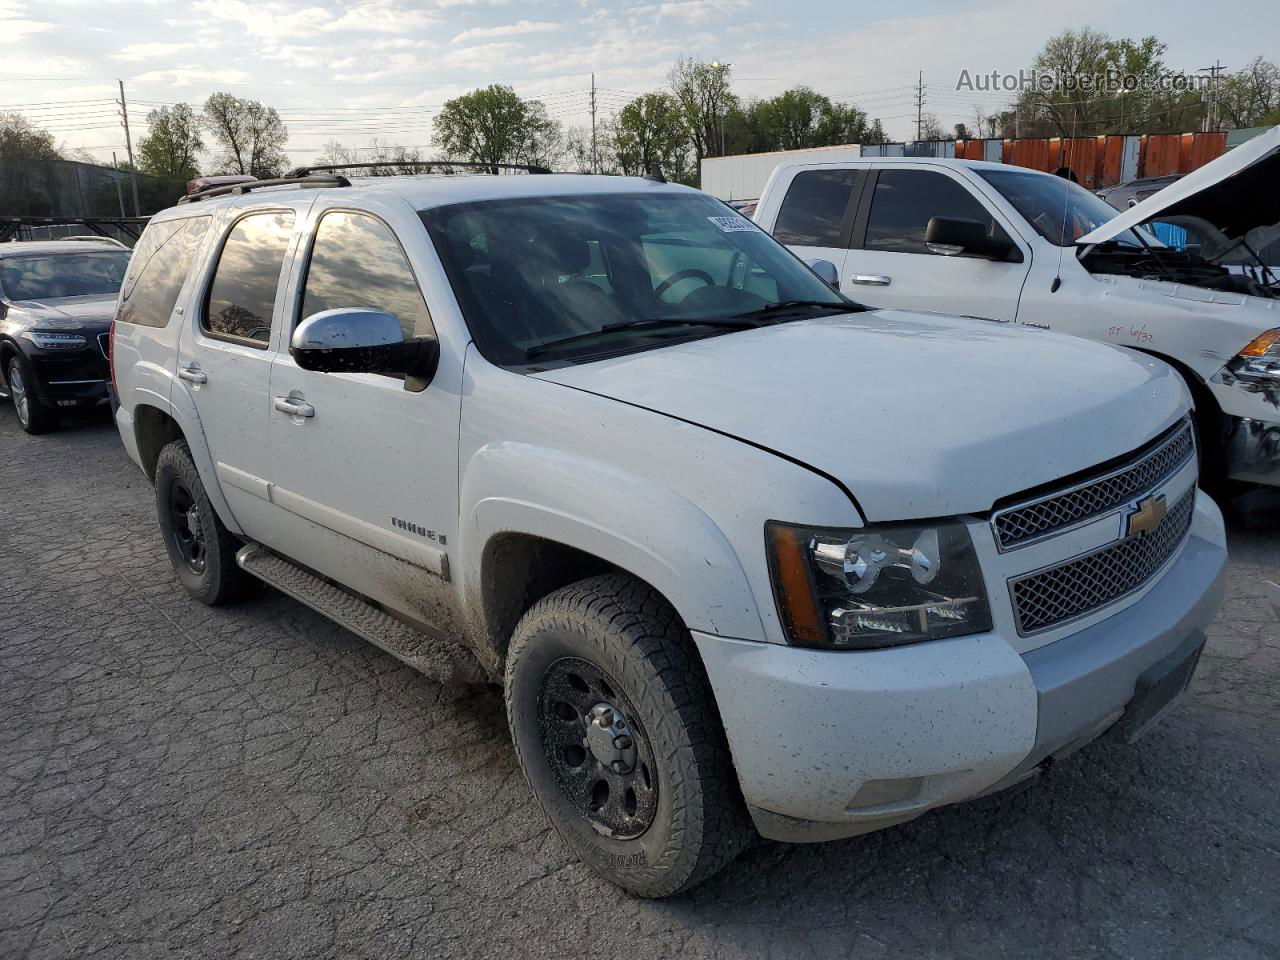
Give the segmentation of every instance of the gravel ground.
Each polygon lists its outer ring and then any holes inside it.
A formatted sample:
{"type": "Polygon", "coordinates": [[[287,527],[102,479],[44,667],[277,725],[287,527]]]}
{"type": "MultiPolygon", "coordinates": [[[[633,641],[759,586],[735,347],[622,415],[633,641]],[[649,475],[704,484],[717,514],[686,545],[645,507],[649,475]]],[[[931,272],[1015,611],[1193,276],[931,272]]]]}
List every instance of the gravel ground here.
{"type": "Polygon", "coordinates": [[[596,879],[571,858],[535,808],[514,759],[497,692],[461,697],[440,688],[302,607],[273,592],[235,608],[209,610],[188,599],[172,576],[156,530],[149,486],[124,455],[107,417],[89,418],[47,438],[26,438],[6,404],[0,407],[0,957],[571,957],[1102,957],[1259,958],[1280,956],[1280,630],[1262,597],[1261,578],[1280,573],[1280,498],[1257,494],[1237,502],[1232,515],[1229,594],[1188,697],[1137,749],[1104,742],[1060,765],[1033,788],[932,813],[905,826],[839,843],[800,847],[761,842],[720,875],[688,895],[660,903],[634,900],[596,879]]]}

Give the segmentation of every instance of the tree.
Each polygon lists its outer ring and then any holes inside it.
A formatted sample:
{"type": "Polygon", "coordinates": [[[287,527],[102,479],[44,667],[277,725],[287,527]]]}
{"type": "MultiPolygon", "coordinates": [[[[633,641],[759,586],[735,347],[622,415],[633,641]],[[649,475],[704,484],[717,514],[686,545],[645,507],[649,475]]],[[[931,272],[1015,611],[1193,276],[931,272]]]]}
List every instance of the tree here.
{"type": "Polygon", "coordinates": [[[564,140],[560,125],[549,117],[543,104],[537,100],[523,101],[510,86],[495,84],[461,96],[445,103],[433,123],[434,139],[448,156],[454,159],[487,164],[511,163],[547,165],[560,156],[564,140]]]}
{"type": "Polygon", "coordinates": [[[150,111],[147,116],[148,133],[138,141],[139,166],[142,171],[153,175],[188,180],[198,176],[198,154],[204,148],[200,133],[200,122],[191,106],[185,103],[179,103],[171,107],[163,107],[150,111]]]}
{"type": "Polygon", "coordinates": [[[203,124],[221,151],[214,164],[214,172],[251,175],[260,178],[280,177],[288,163],[284,148],[288,138],[287,130],[276,110],[258,101],[238,98],[229,93],[215,93],[206,100],[203,109],[203,124]]]}
{"type": "Polygon", "coordinates": [[[1230,126],[1236,128],[1266,125],[1269,119],[1280,112],[1280,68],[1273,62],[1257,57],[1243,68],[1224,77],[1220,84],[1218,95],[1220,117],[1230,126]]]}
{"type": "Polygon", "coordinates": [[[722,155],[727,142],[725,123],[728,113],[737,101],[729,86],[730,66],[715,61],[709,62],[680,58],[669,73],[669,86],[678,104],[694,150],[696,160],[722,155]]]}
{"type": "Polygon", "coordinates": [[[418,150],[392,144],[384,138],[373,137],[368,148],[347,148],[337,141],[327,141],[312,166],[321,167],[331,164],[335,165],[369,163],[390,163],[396,165],[389,167],[372,167],[367,172],[369,176],[386,176],[407,175],[419,172],[426,161],[418,150]]]}
{"type": "Polygon", "coordinates": [[[55,164],[59,154],[52,135],[31,125],[23,115],[15,113],[0,113],[0,210],[9,215],[54,215],[54,198],[57,194],[55,164]]]}
{"type": "Polygon", "coordinates": [[[654,168],[660,169],[669,180],[685,180],[690,173],[688,159],[691,143],[680,104],[672,95],[660,92],[642,95],[625,105],[610,124],[610,137],[617,167],[626,175],[640,175],[654,168]]]}
{"type": "Polygon", "coordinates": [[[1038,73],[1058,78],[1059,83],[1049,89],[1035,88],[1022,91],[1011,112],[982,119],[984,124],[998,116],[1005,135],[1038,136],[1088,136],[1117,133],[1144,133],[1187,129],[1198,125],[1204,113],[1204,98],[1196,91],[1159,82],[1169,74],[1163,59],[1167,46],[1154,36],[1117,40],[1088,28],[1077,31],[1068,30],[1051,38],[1032,63],[1038,73]]]}

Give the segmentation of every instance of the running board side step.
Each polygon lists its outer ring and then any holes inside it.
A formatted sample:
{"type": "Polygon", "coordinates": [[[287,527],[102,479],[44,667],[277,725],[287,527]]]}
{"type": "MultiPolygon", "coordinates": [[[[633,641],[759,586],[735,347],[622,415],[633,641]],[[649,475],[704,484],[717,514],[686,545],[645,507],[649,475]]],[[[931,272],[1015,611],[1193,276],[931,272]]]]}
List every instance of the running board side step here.
{"type": "Polygon", "coordinates": [[[475,684],[487,682],[486,673],[474,655],[459,642],[431,636],[391,616],[372,604],[337,587],[256,543],[249,542],[236,553],[237,564],[248,573],[312,609],[429,677],[443,684],[475,684]]]}

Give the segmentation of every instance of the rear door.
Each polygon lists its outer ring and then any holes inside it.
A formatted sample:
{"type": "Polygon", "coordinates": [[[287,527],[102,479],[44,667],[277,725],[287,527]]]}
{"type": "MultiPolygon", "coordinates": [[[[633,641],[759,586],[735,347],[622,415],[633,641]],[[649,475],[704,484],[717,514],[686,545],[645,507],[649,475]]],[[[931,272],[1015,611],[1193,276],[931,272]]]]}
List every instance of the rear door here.
{"type": "Polygon", "coordinates": [[[850,168],[799,169],[790,181],[772,227],[773,236],[806,261],[820,259],[830,261],[842,278],[862,184],[865,175],[862,170],[850,168]]]}
{"type": "Polygon", "coordinates": [[[890,168],[876,170],[864,188],[842,277],[842,289],[849,297],[871,306],[916,309],[1006,321],[1015,319],[1021,289],[1031,265],[1031,251],[999,213],[989,208],[952,169],[940,168],[890,168]],[[932,252],[924,242],[928,222],[934,216],[963,218],[982,222],[990,234],[1012,239],[1021,254],[1021,262],[997,262],[965,254],[949,256],[932,252]]]}
{"type": "Polygon", "coordinates": [[[180,345],[175,388],[187,391],[197,413],[223,494],[241,528],[255,538],[270,527],[273,510],[269,500],[270,444],[270,368],[274,353],[271,333],[285,286],[283,267],[291,255],[298,212],[291,208],[234,207],[222,224],[213,262],[193,303],[180,345]]]}
{"type": "Polygon", "coordinates": [[[457,455],[460,408],[460,359],[442,350],[440,366],[429,387],[389,375],[317,372],[300,369],[286,347],[297,322],[323,310],[369,307],[395,315],[406,339],[435,332],[418,277],[422,271],[440,267],[418,214],[402,201],[363,199],[360,209],[351,209],[337,195],[316,200],[295,272],[289,312],[271,372],[272,499],[282,512],[278,549],[426,627],[448,627],[452,606],[444,586],[448,578],[447,549],[457,526],[457,455]]]}

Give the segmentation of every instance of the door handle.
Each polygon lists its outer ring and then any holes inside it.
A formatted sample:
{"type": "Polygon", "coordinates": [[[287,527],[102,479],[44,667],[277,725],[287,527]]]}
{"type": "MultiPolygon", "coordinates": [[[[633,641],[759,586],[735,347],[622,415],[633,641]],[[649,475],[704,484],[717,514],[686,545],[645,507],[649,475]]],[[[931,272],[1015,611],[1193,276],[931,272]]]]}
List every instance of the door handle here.
{"type": "Polygon", "coordinates": [[[883,275],[871,275],[855,274],[849,279],[852,283],[861,285],[884,286],[890,285],[891,281],[891,277],[883,275]]]}
{"type": "Polygon", "coordinates": [[[208,383],[208,378],[206,374],[195,365],[178,370],[178,376],[185,381],[198,385],[202,385],[208,383]]]}
{"type": "Polygon", "coordinates": [[[314,406],[297,397],[290,396],[274,398],[273,405],[275,410],[291,416],[309,418],[315,416],[315,410],[314,406]]]}

